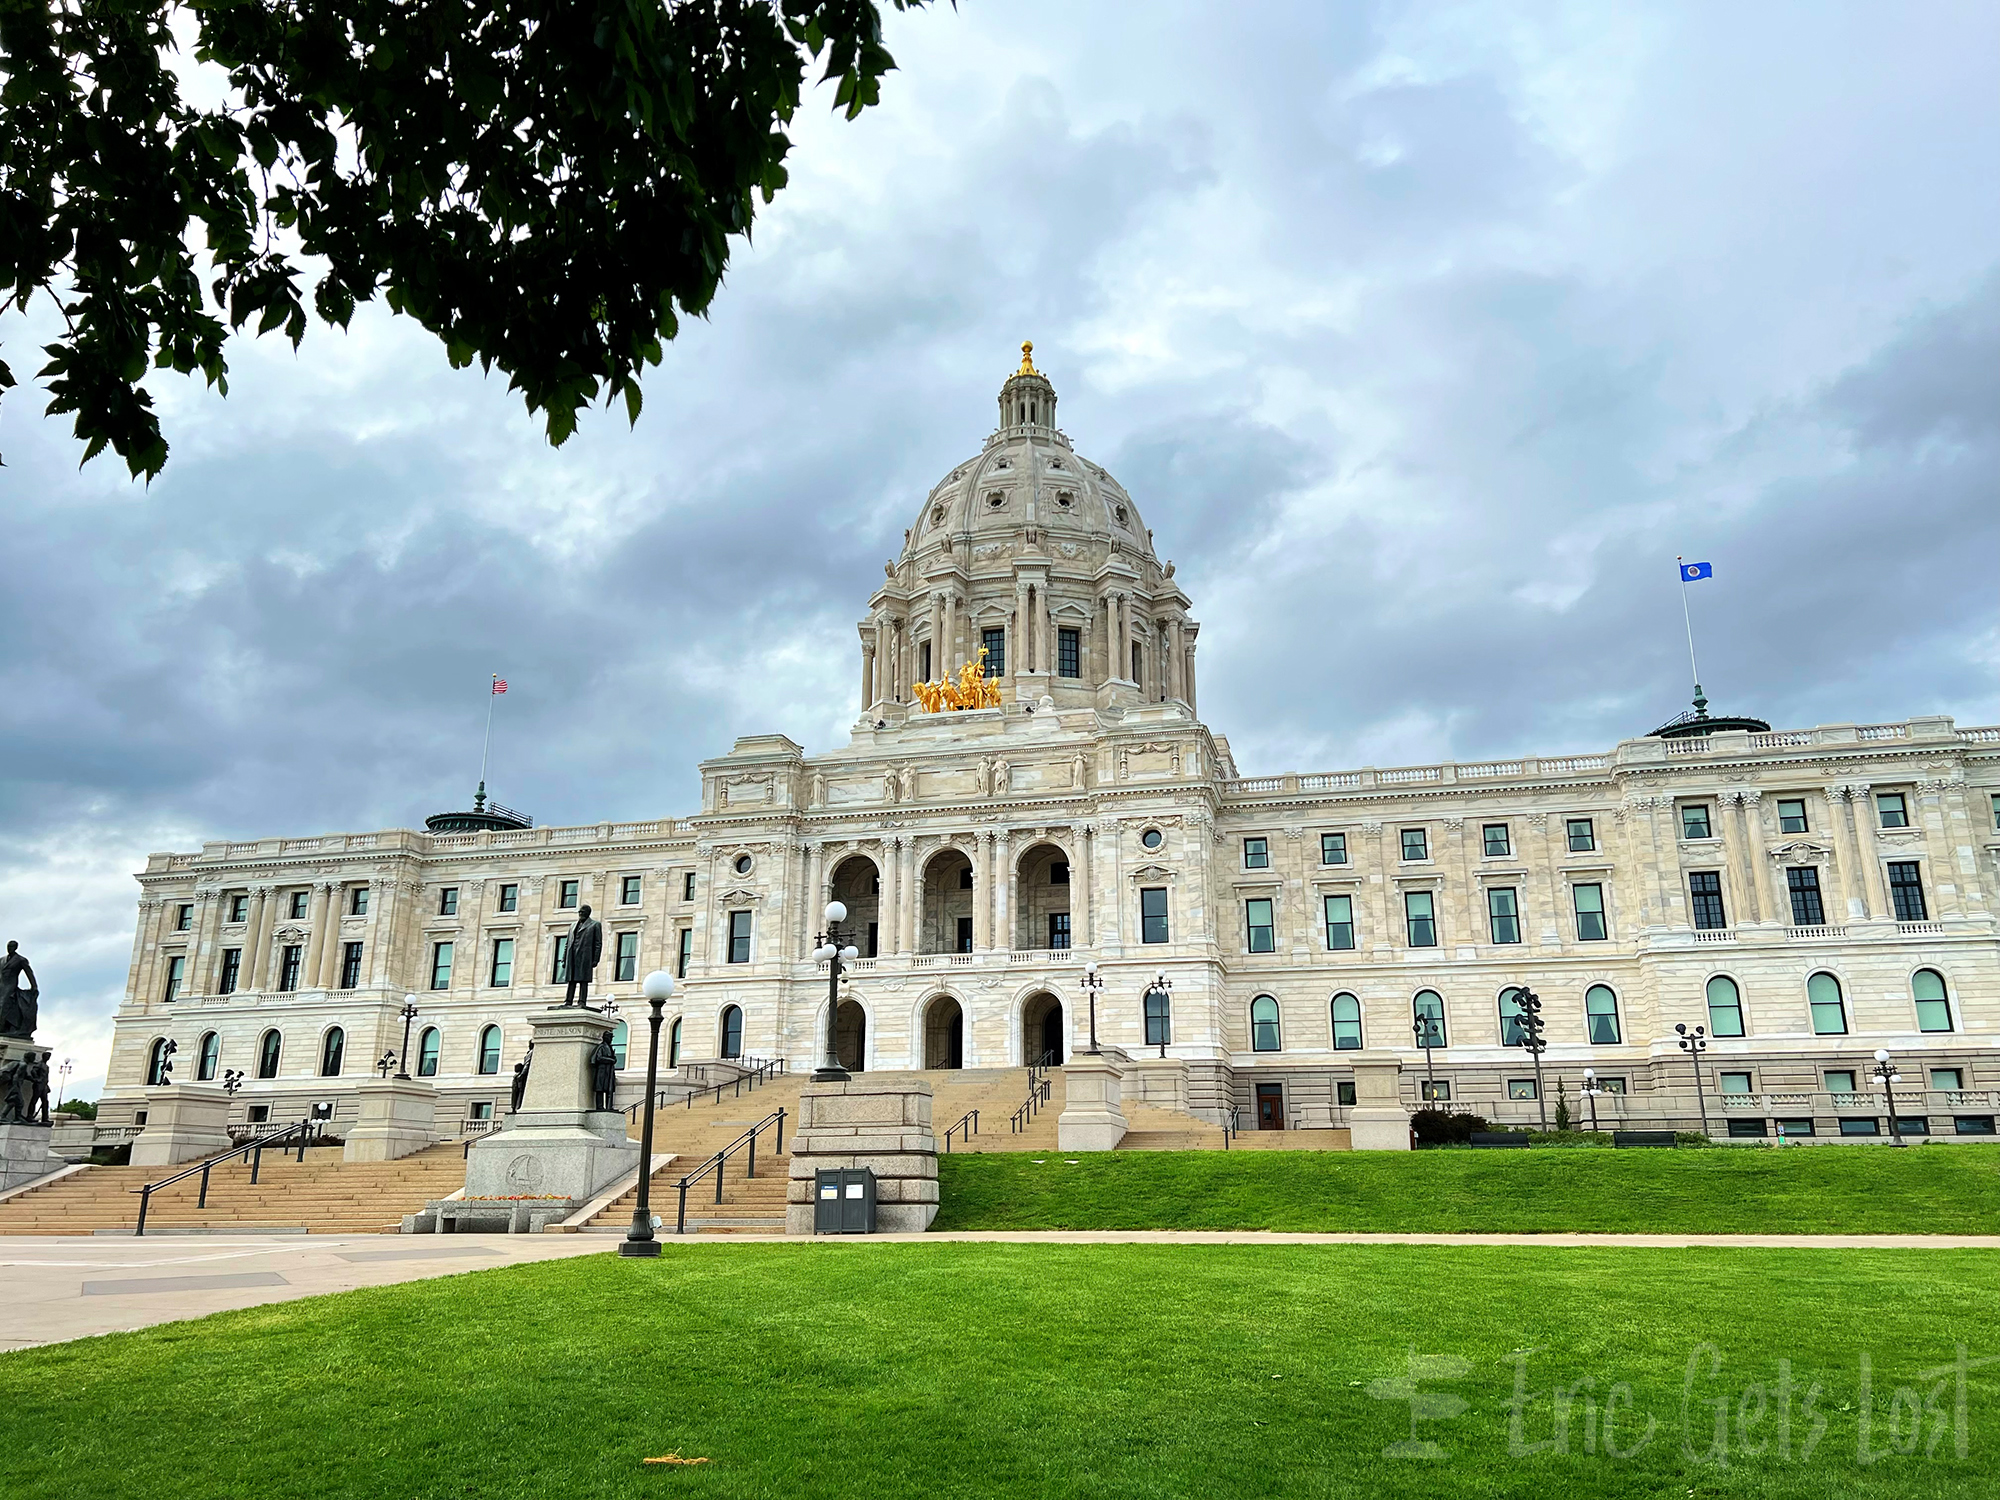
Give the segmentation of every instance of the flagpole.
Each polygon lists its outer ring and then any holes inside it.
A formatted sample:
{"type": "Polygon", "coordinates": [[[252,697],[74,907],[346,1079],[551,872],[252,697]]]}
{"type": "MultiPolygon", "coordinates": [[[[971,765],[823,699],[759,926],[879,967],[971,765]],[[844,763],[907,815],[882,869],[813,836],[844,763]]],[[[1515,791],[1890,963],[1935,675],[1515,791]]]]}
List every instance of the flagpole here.
{"type": "Polygon", "coordinates": [[[496,673],[489,679],[488,712],[484,740],[482,748],[482,758],[479,782],[479,793],[483,799],[488,761],[493,713],[494,699],[497,695],[493,690],[493,685],[499,680],[496,673]]]}
{"type": "Polygon", "coordinates": [[[1683,600],[1684,622],[1690,656],[1691,671],[1694,681],[1696,702],[1699,709],[1703,701],[1695,650],[1692,634],[1691,619],[1686,588],[1687,581],[1684,558],[1677,554],[1677,568],[1683,600]]]}

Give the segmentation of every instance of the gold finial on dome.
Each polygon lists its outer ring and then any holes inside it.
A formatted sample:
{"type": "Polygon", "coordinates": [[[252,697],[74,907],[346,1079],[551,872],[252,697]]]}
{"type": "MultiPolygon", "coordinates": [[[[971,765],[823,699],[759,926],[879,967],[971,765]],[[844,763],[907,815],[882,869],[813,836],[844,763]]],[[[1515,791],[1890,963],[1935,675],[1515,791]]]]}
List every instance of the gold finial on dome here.
{"type": "Polygon", "coordinates": [[[1032,341],[1024,341],[1021,347],[1023,356],[1022,363],[1016,375],[1038,375],[1041,373],[1035,369],[1032,363],[1032,341]]]}

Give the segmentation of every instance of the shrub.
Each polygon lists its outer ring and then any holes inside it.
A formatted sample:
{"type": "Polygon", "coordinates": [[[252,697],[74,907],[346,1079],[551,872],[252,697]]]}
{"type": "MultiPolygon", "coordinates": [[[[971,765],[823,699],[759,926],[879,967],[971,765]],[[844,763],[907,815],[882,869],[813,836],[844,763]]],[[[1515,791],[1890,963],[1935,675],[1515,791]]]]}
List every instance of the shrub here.
{"type": "Polygon", "coordinates": [[[1419,1146],[1466,1145],[1474,1132],[1484,1132],[1491,1128],[1485,1119],[1476,1115],[1426,1108],[1412,1114],[1412,1126],[1419,1146]]]}

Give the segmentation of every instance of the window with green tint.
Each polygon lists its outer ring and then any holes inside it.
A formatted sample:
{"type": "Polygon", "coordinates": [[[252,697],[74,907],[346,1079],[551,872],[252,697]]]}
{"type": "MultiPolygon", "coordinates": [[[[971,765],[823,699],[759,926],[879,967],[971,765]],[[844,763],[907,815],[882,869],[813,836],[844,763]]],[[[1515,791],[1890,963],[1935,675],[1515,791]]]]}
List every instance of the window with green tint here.
{"type": "Polygon", "coordinates": [[[1406,828],[1401,831],[1401,841],[1402,857],[1404,861],[1423,861],[1429,858],[1426,828],[1406,828]]]}
{"type": "Polygon", "coordinates": [[[1525,1013],[1519,999],[1521,992],[1518,987],[1509,987],[1501,992],[1499,999],[1500,1039],[1502,1045],[1512,1047],[1525,1046],[1527,1039],[1527,1028],[1525,1024],[1525,1013]]]}
{"type": "Polygon", "coordinates": [[[1521,941],[1516,889],[1512,888],[1490,888],[1487,893],[1491,939],[1494,944],[1513,944],[1521,941]]]}
{"type": "Polygon", "coordinates": [[[1532,1078],[1506,1080],[1507,1098],[1511,1101],[1535,1101],[1538,1097],[1537,1081],[1532,1078]]]}
{"type": "Polygon", "coordinates": [[[1586,1018],[1589,1041],[1595,1045],[1618,1045],[1621,1041],[1621,1030],[1615,993],[1609,986],[1593,985],[1586,992],[1586,1018]]]}
{"type": "Polygon", "coordinates": [[[1281,1051],[1280,1013],[1277,1001],[1269,995],[1261,995],[1253,999],[1250,1011],[1253,1051],[1281,1051]]]}
{"type": "Polygon", "coordinates": [[[1269,898],[1247,899],[1245,906],[1247,933],[1247,950],[1252,953],[1269,953],[1275,950],[1273,914],[1273,903],[1269,898]]]}
{"type": "Polygon", "coordinates": [[[1707,981],[1706,992],[1710,1034],[1717,1037],[1739,1037],[1746,1035],[1739,988],[1732,978],[1718,974],[1707,981]]]}
{"type": "Polygon", "coordinates": [[[1605,941],[1608,936],[1601,883],[1588,883],[1572,886],[1577,940],[1582,941],[1605,941]]]}
{"type": "Polygon", "coordinates": [[[621,1019],[613,1029],[612,1040],[615,1056],[615,1066],[620,1069],[628,1067],[629,1024],[621,1019]]]}
{"type": "Polygon", "coordinates": [[[1482,829],[1483,849],[1485,857],[1504,857],[1511,854],[1511,843],[1508,825],[1503,823],[1484,825],[1482,829]]]}
{"type": "Polygon", "coordinates": [[[1960,1068],[1931,1068],[1929,1072],[1929,1088],[1934,1091],[1957,1091],[1963,1088],[1963,1074],[1960,1068]]]}
{"type": "Polygon", "coordinates": [[[1593,820],[1589,818],[1572,818],[1567,821],[1567,844],[1570,852],[1590,852],[1596,849],[1593,820]]]}
{"type": "Polygon", "coordinates": [[[493,943],[490,982],[491,987],[506,987],[510,985],[514,948],[514,939],[496,939],[493,943]]]}
{"type": "Polygon", "coordinates": [[[1801,834],[1809,831],[1805,800],[1801,799],[1780,799],[1777,804],[1780,833],[1801,834]]]}
{"type": "Polygon", "coordinates": [[[418,1077],[434,1077],[438,1073],[441,1044],[441,1035],[437,1028],[431,1027],[424,1030],[419,1038],[417,1067],[416,1072],[418,1077]]]}
{"type": "Polygon", "coordinates": [[[1446,1018],[1441,996],[1433,990],[1422,990],[1413,999],[1412,1032],[1419,1046],[1441,1048],[1447,1045],[1446,1018]],[[1423,1035],[1418,1033],[1417,1026],[1425,1028],[1423,1035]]]}
{"type": "Polygon", "coordinates": [[[430,989],[438,991],[449,989],[451,980],[453,953],[453,944],[448,941],[434,943],[430,989]]]}
{"type": "Polygon", "coordinates": [[[1263,869],[1269,867],[1268,839],[1261,837],[1243,839],[1244,868],[1249,869],[1263,869]]]}
{"type": "Polygon", "coordinates": [[[1440,1079],[1426,1079],[1419,1082],[1420,1100],[1424,1102],[1449,1102],[1453,1098],[1450,1080],[1440,1079]]]}
{"type": "Polygon", "coordinates": [[[1880,828],[1897,829],[1909,827],[1907,800],[1904,794],[1884,793],[1876,796],[1880,828]]]}
{"type": "Polygon", "coordinates": [[[1808,995],[1813,1031],[1820,1035],[1844,1035],[1848,1030],[1841,987],[1834,975],[1822,972],[1811,975],[1808,981],[1808,995]]]}
{"type": "Polygon", "coordinates": [[[1917,971],[1911,980],[1919,1030],[1925,1032],[1949,1032],[1954,1030],[1945,982],[1937,971],[1926,968],[1917,971]]]}
{"type": "Polygon", "coordinates": [[[628,982],[636,979],[639,937],[637,932],[628,931],[617,934],[613,974],[614,981],[628,982]]]}
{"type": "Polygon", "coordinates": [[[1348,861],[1345,833],[1322,833],[1321,838],[1322,864],[1327,865],[1345,865],[1348,861]]]}
{"type": "Polygon", "coordinates": [[[1336,1050],[1360,1049],[1363,1045],[1361,1006],[1357,997],[1347,992],[1335,996],[1331,1003],[1331,1016],[1333,1043],[1336,1050]]]}
{"type": "Polygon", "coordinates": [[[1681,806],[1683,828],[1682,835],[1684,839],[1706,839],[1711,836],[1710,811],[1706,804],[1690,804],[1681,806]]]}
{"type": "Polygon", "coordinates": [[[1327,895],[1324,900],[1327,947],[1331,950],[1352,950],[1356,947],[1352,907],[1352,897],[1347,895],[1327,895]]]}
{"type": "Polygon", "coordinates": [[[1851,1094],[1856,1092],[1856,1073],[1852,1070],[1829,1070],[1824,1075],[1825,1091],[1830,1093],[1851,1094]]]}
{"type": "Polygon", "coordinates": [[[518,910],[519,888],[518,883],[504,883],[498,889],[498,910],[502,913],[511,913],[518,910]]]}
{"type": "Polygon", "coordinates": [[[1437,945],[1433,897],[1430,892],[1418,891],[1405,893],[1406,921],[1409,947],[1429,947],[1437,945]]]}
{"type": "Polygon", "coordinates": [[[1754,1092],[1752,1074],[1748,1072],[1727,1071],[1719,1074],[1719,1091],[1724,1095],[1748,1095],[1754,1092]]]}
{"type": "Polygon", "coordinates": [[[501,1029],[496,1025],[488,1025],[480,1033],[477,1072],[483,1075],[494,1075],[498,1073],[501,1059],[501,1029]]]}
{"type": "Polygon", "coordinates": [[[1166,888],[1143,888],[1140,893],[1141,909],[1142,943],[1165,943],[1169,941],[1168,894],[1166,888]]]}

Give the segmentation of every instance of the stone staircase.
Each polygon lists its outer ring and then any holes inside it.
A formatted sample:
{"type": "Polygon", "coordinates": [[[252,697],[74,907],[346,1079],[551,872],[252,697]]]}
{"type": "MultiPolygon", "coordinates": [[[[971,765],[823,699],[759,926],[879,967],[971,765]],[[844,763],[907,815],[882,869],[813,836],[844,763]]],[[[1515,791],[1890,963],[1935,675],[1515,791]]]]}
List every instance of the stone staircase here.
{"type": "MultiPolygon", "coordinates": [[[[198,1207],[201,1180],[197,1174],[152,1194],[146,1233],[297,1231],[352,1234],[397,1232],[403,1214],[418,1211],[426,1200],[446,1197],[464,1185],[463,1145],[446,1143],[389,1163],[344,1163],[337,1147],[308,1150],[304,1164],[272,1150],[264,1153],[256,1184],[250,1183],[251,1166],[233,1158],[212,1168],[206,1207],[198,1207]]],[[[0,1202],[0,1235],[79,1235],[132,1231],[137,1223],[141,1185],[180,1171],[177,1167],[90,1167],[0,1202]]]]}

